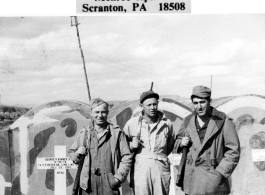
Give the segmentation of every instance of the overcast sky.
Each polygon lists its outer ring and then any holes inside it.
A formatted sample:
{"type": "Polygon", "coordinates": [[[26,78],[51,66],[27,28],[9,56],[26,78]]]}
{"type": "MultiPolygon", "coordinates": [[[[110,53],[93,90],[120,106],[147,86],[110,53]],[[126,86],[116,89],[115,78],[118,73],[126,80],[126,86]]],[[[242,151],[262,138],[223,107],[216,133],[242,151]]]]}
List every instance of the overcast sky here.
{"type": "MultiPolygon", "coordinates": [[[[265,95],[265,14],[239,14],[235,15],[208,15],[116,16],[78,17],[81,41],[86,63],[89,82],[92,97],[100,97],[106,100],[133,100],[138,99],[141,92],[149,89],[152,81],[154,82],[154,90],[162,95],[178,95],[184,97],[189,97],[193,86],[198,85],[210,86],[210,78],[213,74],[213,97],[232,96],[246,94],[254,94],[265,95]]],[[[71,17],[32,17],[14,18],[0,18],[0,91],[2,103],[10,105],[38,105],[48,102],[63,99],[73,99],[88,103],[88,99],[82,61],[76,34],[76,28],[71,26],[71,17]]]]}

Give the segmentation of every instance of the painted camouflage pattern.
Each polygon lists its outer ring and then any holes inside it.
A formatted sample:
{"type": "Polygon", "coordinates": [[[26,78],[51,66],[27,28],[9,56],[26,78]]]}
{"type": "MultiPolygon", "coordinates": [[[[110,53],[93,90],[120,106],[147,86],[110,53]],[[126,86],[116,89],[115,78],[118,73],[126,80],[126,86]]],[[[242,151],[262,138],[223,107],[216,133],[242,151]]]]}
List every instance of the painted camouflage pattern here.
{"type": "MultiPolygon", "coordinates": [[[[54,169],[43,170],[37,169],[36,162],[37,158],[42,157],[54,157],[54,145],[66,145],[67,150],[73,142],[76,134],[83,126],[87,126],[87,120],[90,116],[90,110],[89,105],[76,101],[63,100],[49,103],[39,106],[29,111],[21,117],[9,128],[1,132],[0,137],[2,154],[1,159],[1,173],[6,182],[12,183],[12,187],[5,187],[5,194],[20,195],[34,195],[32,194],[47,195],[54,194],[54,169]]],[[[112,122],[118,123],[122,128],[132,114],[136,115],[140,112],[137,111],[138,101],[132,101],[111,110],[109,115],[109,119],[118,119],[118,121],[112,120],[112,122]],[[124,109],[126,110],[121,113],[120,109],[124,109]],[[132,112],[127,113],[128,109],[132,112]]],[[[180,126],[182,118],[186,115],[190,113],[190,109],[175,102],[169,99],[163,99],[167,107],[176,106],[173,110],[165,108],[164,111],[168,118],[172,120],[177,129],[180,126]],[[178,107],[182,109],[182,113],[174,112],[178,107]]],[[[66,174],[67,195],[70,195],[76,172],[77,171],[69,169],[66,174]]],[[[122,191],[124,195],[129,193],[123,186],[122,191]]]]}
{"type": "Polygon", "coordinates": [[[265,96],[256,95],[250,94],[252,95],[245,95],[234,97],[222,98],[216,102],[213,101],[213,105],[219,110],[225,112],[229,117],[233,118],[235,123],[238,134],[240,140],[241,152],[240,160],[238,165],[231,176],[230,180],[231,188],[231,195],[261,195],[265,194],[265,188],[264,184],[265,178],[265,161],[253,162],[252,157],[252,149],[265,149],[265,127],[263,122],[265,118],[265,96]]]}
{"type": "MultiPolygon", "coordinates": [[[[37,170],[36,161],[37,157],[54,157],[54,145],[66,145],[67,150],[73,142],[76,135],[81,128],[88,125],[87,120],[90,116],[90,110],[89,105],[76,101],[62,100],[45,104],[31,110],[21,117],[7,130],[0,131],[0,141],[1,147],[0,174],[4,177],[6,181],[12,182],[12,187],[5,187],[5,195],[20,195],[25,194],[29,195],[33,194],[44,195],[54,195],[54,170],[50,169],[46,170],[37,170]]],[[[73,184],[76,172],[76,169],[67,169],[66,176],[67,194],[71,194],[73,184]]],[[[67,152],[65,155],[68,156],[67,152]]]]}
{"type": "MultiPolygon", "coordinates": [[[[21,117],[10,127],[5,128],[0,130],[0,194],[4,190],[4,195],[20,195],[25,194],[29,195],[33,194],[48,195],[54,194],[54,170],[36,170],[36,158],[41,157],[53,157],[54,145],[66,145],[67,150],[72,143],[77,132],[84,126],[88,125],[86,119],[90,117],[90,110],[89,105],[76,101],[65,100],[45,104],[31,110],[21,117]],[[26,176],[26,180],[21,183],[21,178],[26,176]],[[24,149],[20,148],[25,145],[24,149]]],[[[241,143],[241,158],[239,164],[232,175],[230,180],[232,189],[231,188],[232,195],[251,194],[255,194],[259,195],[264,194],[265,190],[263,183],[265,179],[265,161],[257,162],[252,162],[251,154],[251,150],[256,148],[265,149],[265,100],[263,96],[255,95],[245,95],[243,96],[221,98],[212,104],[219,110],[224,112],[234,119],[241,143]]],[[[187,114],[191,112],[192,106],[186,106],[179,103],[173,100],[161,97],[159,107],[174,124],[176,129],[179,127],[183,117],[187,114]],[[186,112],[181,109],[185,108],[186,112]],[[165,102],[163,108],[162,103],[165,102]]],[[[139,114],[138,101],[131,101],[115,107],[110,112],[109,119],[123,127],[129,118],[139,114]]],[[[67,195],[70,195],[76,170],[68,170],[66,179],[67,189],[67,195]]],[[[175,194],[180,195],[184,194],[177,188],[175,194]]],[[[123,189],[124,194],[129,194],[126,190],[126,185],[123,189]]]]}

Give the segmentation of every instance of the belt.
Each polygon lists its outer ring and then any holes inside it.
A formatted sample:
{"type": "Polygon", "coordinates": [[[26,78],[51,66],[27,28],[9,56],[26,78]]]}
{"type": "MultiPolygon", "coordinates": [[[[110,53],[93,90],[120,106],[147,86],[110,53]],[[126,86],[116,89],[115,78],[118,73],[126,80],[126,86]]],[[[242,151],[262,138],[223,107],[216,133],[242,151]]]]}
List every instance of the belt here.
{"type": "Polygon", "coordinates": [[[110,168],[91,168],[91,174],[95,174],[95,175],[99,176],[103,173],[112,173],[112,169],[110,168]]]}
{"type": "Polygon", "coordinates": [[[136,156],[136,160],[137,158],[148,159],[161,160],[165,162],[168,162],[168,157],[164,154],[159,154],[153,153],[155,154],[148,154],[150,155],[146,154],[148,155],[142,154],[137,154],[136,156]]]}

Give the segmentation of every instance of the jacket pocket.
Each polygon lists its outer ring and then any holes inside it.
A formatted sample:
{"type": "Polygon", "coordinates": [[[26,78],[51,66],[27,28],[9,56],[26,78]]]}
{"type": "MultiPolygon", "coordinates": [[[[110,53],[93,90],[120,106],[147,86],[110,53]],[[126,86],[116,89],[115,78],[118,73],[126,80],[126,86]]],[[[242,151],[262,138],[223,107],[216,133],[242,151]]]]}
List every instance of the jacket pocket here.
{"type": "Polygon", "coordinates": [[[208,181],[206,190],[208,194],[213,194],[225,191],[226,189],[225,183],[224,180],[225,180],[224,176],[215,169],[209,168],[208,173],[208,181]]]}
{"type": "Polygon", "coordinates": [[[201,194],[210,195],[217,195],[225,191],[224,177],[217,171],[209,166],[198,166],[194,168],[194,172],[190,181],[189,186],[190,186],[189,190],[185,191],[185,193],[196,195],[194,194],[198,194],[203,195],[201,194]]]}

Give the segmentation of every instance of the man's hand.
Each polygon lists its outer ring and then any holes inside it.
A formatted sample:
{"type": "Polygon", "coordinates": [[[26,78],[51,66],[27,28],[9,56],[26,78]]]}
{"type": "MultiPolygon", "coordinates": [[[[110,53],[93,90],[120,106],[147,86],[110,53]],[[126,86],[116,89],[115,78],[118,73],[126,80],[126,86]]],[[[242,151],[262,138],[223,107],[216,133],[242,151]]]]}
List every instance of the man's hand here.
{"type": "Polygon", "coordinates": [[[136,149],[140,147],[140,141],[136,138],[138,137],[133,137],[131,144],[131,149],[136,149]]]}
{"type": "Polygon", "coordinates": [[[188,146],[188,145],[191,141],[190,137],[183,137],[181,141],[181,146],[184,147],[188,146]]]}
{"type": "Polygon", "coordinates": [[[80,146],[76,152],[77,153],[81,155],[84,155],[86,152],[86,148],[84,146],[80,146]]]}

